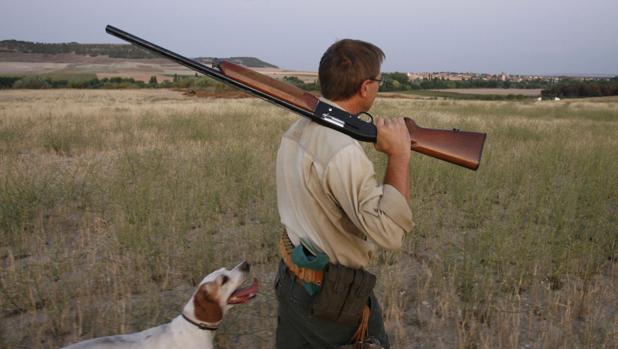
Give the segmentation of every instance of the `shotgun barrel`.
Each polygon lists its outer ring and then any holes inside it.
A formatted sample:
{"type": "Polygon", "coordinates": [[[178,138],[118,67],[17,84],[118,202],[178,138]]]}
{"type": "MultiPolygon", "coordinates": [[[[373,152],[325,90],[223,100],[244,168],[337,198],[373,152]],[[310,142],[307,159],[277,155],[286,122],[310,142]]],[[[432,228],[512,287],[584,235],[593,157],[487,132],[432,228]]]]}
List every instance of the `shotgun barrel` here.
{"type": "Polygon", "coordinates": [[[107,33],[152,52],[156,53],[162,56],[178,63],[188,68],[240,89],[270,102],[288,109],[307,117],[311,117],[310,112],[292,105],[284,100],[278,99],[256,89],[241,83],[225,75],[218,70],[209,67],[195,60],[188,58],[164,48],[110,25],[107,25],[105,29],[107,33]]]}

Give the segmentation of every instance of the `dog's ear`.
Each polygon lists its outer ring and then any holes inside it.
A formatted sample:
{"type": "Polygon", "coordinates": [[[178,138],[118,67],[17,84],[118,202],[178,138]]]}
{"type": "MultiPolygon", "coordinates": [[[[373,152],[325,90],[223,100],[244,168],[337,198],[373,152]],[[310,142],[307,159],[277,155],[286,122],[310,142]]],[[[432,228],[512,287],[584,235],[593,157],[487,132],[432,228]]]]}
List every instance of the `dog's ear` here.
{"type": "Polygon", "coordinates": [[[208,323],[218,323],[223,318],[223,312],[219,303],[218,296],[219,286],[214,282],[208,282],[200,286],[194,298],[195,317],[200,321],[208,323]]]}

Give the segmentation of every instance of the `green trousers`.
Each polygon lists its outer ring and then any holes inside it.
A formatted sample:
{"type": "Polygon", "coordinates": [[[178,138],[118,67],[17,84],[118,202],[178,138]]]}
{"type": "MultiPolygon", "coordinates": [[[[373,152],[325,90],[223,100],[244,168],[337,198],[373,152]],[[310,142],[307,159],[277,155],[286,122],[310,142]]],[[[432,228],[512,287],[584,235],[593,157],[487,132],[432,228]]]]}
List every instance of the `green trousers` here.
{"type": "MultiPolygon", "coordinates": [[[[275,283],[275,290],[278,303],[278,312],[276,336],[276,349],[335,349],[347,344],[357,329],[357,325],[344,325],[329,321],[315,318],[310,314],[310,309],[314,296],[310,296],[304,288],[296,282],[283,263],[281,261],[275,283]]],[[[381,308],[372,292],[370,299],[371,312],[369,321],[368,336],[377,339],[385,349],[391,348],[388,338],[385,332],[381,308]]]]}

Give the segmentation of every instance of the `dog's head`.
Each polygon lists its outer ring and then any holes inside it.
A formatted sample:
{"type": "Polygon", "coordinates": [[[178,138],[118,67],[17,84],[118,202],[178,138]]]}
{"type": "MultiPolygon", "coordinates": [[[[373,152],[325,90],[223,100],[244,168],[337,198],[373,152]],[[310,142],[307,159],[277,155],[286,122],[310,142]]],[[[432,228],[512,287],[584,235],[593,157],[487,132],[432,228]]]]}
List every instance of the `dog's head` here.
{"type": "Polygon", "coordinates": [[[190,301],[187,304],[184,309],[183,314],[190,319],[198,324],[216,327],[223,317],[223,316],[233,305],[245,303],[255,297],[258,288],[257,279],[254,279],[252,285],[242,288],[241,286],[248,278],[250,269],[250,265],[246,262],[242,262],[230,271],[224,268],[215,271],[208,275],[202,280],[190,301]]]}

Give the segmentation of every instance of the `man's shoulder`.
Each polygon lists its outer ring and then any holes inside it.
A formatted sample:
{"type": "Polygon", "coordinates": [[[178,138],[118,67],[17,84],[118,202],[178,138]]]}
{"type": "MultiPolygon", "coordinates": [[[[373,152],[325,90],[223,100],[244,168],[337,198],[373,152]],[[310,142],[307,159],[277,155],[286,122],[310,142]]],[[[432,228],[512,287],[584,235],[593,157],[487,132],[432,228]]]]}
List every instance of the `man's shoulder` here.
{"type": "Polygon", "coordinates": [[[311,155],[314,159],[324,164],[328,162],[338,153],[347,149],[354,149],[363,152],[362,148],[356,140],[346,134],[318,124],[307,119],[301,119],[292,125],[285,134],[284,137],[296,143],[305,151],[311,155]]]}

